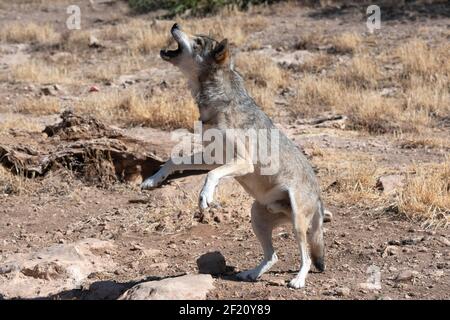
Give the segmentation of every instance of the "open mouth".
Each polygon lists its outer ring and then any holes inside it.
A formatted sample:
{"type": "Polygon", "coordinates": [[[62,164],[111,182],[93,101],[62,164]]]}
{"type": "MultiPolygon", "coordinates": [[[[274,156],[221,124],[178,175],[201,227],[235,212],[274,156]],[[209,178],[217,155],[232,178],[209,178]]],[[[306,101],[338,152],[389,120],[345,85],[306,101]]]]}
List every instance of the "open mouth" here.
{"type": "Polygon", "coordinates": [[[178,24],[175,23],[172,27],[171,30],[171,34],[177,45],[177,48],[173,50],[169,49],[164,49],[160,51],[160,54],[161,58],[167,61],[176,57],[181,54],[183,50],[182,39],[182,34],[178,24]]]}

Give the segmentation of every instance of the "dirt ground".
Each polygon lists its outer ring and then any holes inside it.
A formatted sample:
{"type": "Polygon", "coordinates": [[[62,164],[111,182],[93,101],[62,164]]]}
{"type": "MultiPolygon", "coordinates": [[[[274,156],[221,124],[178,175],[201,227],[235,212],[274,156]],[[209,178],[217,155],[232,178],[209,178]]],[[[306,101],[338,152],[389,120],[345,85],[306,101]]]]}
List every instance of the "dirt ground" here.
{"type": "MultiPolygon", "coordinates": [[[[338,119],[315,124],[312,120],[330,113],[323,112],[296,119],[281,111],[275,117],[277,125],[305,151],[314,166],[321,184],[325,205],[333,214],[333,220],[325,224],[326,262],[327,269],[324,273],[310,272],[305,289],[293,290],[286,286],[299,269],[299,252],[289,226],[274,230],[274,242],[280,262],[257,282],[241,282],[236,279],[235,273],[255,266],[261,258],[261,249],[251,229],[250,216],[251,199],[237,183],[230,179],[222,181],[216,194],[221,205],[202,215],[196,206],[204,175],[179,178],[155,190],[141,191],[138,185],[116,182],[105,186],[88,183],[69,170],[61,168],[36,179],[20,178],[2,172],[0,182],[0,259],[17,252],[28,252],[57,243],[67,243],[90,237],[113,241],[118,247],[109,253],[118,266],[116,270],[91,275],[84,289],[63,292],[48,298],[63,299],[117,298],[117,288],[121,292],[142,280],[197,272],[196,259],[207,252],[220,251],[226,259],[228,271],[216,279],[214,290],[209,293],[208,299],[450,299],[450,236],[446,222],[432,224],[397,213],[394,196],[384,196],[373,186],[368,190],[359,190],[357,185],[342,192],[336,186],[355,164],[376,170],[369,175],[371,179],[386,174],[407,174],[421,167],[442,163],[448,159],[450,148],[450,129],[448,117],[442,117],[439,124],[431,127],[427,134],[444,142],[437,146],[408,146],[407,142],[417,133],[401,135],[397,133],[375,134],[346,128],[338,119]],[[95,284],[106,284],[113,289],[111,295],[95,292],[95,284]],[[380,276],[379,288],[370,286],[380,276]]],[[[351,30],[368,36],[362,8],[345,8],[337,11],[280,5],[265,9],[264,14],[271,23],[252,33],[240,50],[245,51],[253,50],[249,44],[257,41],[260,49],[270,47],[283,52],[292,52],[304,32],[322,32],[325,39],[351,30]]],[[[42,50],[32,46],[23,47],[18,43],[2,43],[0,59],[0,123],[16,123],[0,132],[1,144],[26,145],[33,141],[45,147],[45,135],[39,132],[46,125],[58,122],[58,112],[44,115],[17,111],[17,102],[24,97],[34,98],[42,84],[13,81],[8,76],[14,66],[26,60],[40,59],[58,52],[58,46],[42,50]]],[[[375,53],[382,46],[392,46],[408,39],[426,26],[430,42],[449,41],[449,7],[444,4],[423,10],[389,11],[372,49],[375,53]]],[[[126,70],[130,74],[143,79],[125,84],[139,90],[152,90],[165,81],[171,90],[179,85],[179,73],[159,59],[156,50],[141,59],[142,70],[126,70]]],[[[50,10],[46,7],[37,10],[1,3],[0,20],[4,24],[17,20],[61,25],[66,16],[58,14],[66,4],[58,1],[50,10]]],[[[106,117],[105,122],[120,127],[127,135],[155,143],[154,153],[166,160],[173,144],[171,132],[145,125],[132,125],[106,117]]],[[[85,1],[82,6],[84,29],[93,30],[133,19],[119,6],[106,6],[91,11],[85,1]]],[[[87,91],[92,84],[98,86],[100,92],[109,90],[110,84],[89,78],[86,82],[64,84],[64,95],[60,96],[61,105],[68,106],[80,97],[91,95],[87,91]]],[[[79,70],[86,70],[109,59],[109,51],[116,43],[104,43],[108,48],[81,53],[79,70]]],[[[120,75],[115,75],[111,83],[119,83],[120,75]]],[[[179,88],[185,95],[188,89],[180,84],[179,88]]],[[[287,70],[294,75],[303,71],[287,70]]],[[[283,93],[278,93],[277,100],[283,99],[283,93]]]]}

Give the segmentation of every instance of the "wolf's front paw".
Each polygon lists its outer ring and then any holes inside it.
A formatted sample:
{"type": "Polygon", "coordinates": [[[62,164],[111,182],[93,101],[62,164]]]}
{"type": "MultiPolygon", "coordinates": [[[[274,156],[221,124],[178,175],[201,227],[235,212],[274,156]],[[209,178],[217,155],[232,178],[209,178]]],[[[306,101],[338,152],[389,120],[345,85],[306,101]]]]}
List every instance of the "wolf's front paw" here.
{"type": "Polygon", "coordinates": [[[199,206],[200,210],[204,210],[208,208],[213,202],[213,195],[214,189],[212,188],[204,187],[201,192],[199,198],[199,206]]]}
{"type": "Polygon", "coordinates": [[[157,173],[152,176],[148,178],[144,181],[142,182],[141,187],[142,190],[154,188],[160,185],[167,177],[163,172],[159,171],[157,173]]]}

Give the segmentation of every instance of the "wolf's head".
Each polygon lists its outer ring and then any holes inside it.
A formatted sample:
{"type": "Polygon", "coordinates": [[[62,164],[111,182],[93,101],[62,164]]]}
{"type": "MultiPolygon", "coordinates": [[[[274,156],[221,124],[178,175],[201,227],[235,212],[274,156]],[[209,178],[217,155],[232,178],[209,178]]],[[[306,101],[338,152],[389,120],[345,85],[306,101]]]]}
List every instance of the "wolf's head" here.
{"type": "Polygon", "coordinates": [[[171,33],[178,46],[177,50],[161,50],[160,55],[162,59],[171,63],[179,68],[184,74],[190,78],[196,78],[202,75],[207,75],[217,69],[229,67],[229,48],[227,38],[219,42],[207,36],[199,35],[192,36],[187,34],[182,31],[179,25],[175,23],[171,29],[171,33]]]}

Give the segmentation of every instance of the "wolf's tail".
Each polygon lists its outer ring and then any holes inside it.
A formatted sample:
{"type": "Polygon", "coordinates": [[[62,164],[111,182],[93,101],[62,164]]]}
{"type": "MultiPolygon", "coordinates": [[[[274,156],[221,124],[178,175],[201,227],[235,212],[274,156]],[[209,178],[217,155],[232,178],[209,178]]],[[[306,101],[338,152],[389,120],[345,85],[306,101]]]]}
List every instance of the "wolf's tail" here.
{"type": "Polygon", "coordinates": [[[311,223],[311,227],[308,234],[308,241],[310,248],[311,254],[311,258],[313,263],[318,270],[322,272],[325,270],[325,263],[324,259],[325,257],[325,252],[323,234],[323,225],[324,209],[322,201],[319,198],[318,203],[318,207],[312,219],[311,223]]]}

